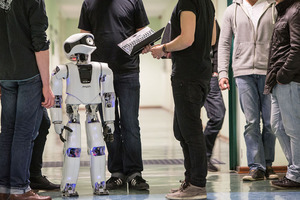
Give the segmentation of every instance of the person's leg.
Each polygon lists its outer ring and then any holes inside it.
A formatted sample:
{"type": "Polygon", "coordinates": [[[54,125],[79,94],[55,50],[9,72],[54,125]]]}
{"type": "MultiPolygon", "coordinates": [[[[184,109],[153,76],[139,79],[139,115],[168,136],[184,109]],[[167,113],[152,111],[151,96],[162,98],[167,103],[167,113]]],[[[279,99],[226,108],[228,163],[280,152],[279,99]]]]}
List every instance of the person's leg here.
{"type": "Polygon", "coordinates": [[[200,110],[204,103],[208,91],[207,90],[208,86],[202,85],[198,82],[186,82],[172,79],[172,85],[175,108],[174,117],[174,135],[176,139],[180,141],[184,157],[185,176],[185,180],[179,189],[166,195],[166,199],[201,199],[206,198],[206,179],[207,171],[206,152],[204,136],[202,129],[202,122],[200,116],[200,110]]]}
{"type": "Polygon", "coordinates": [[[119,89],[118,91],[119,101],[120,114],[121,134],[122,139],[123,143],[123,161],[124,173],[127,177],[127,182],[129,182],[130,188],[139,189],[148,189],[149,185],[141,177],[141,173],[143,170],[142,154],[140,132],[139,122],[138,118],[139,114],[140,87],[139,77],[139,73],[135,73],[133,74],[124,74],[119,76],[117,80],[119,89]],[[136,181],[136,176],[138,178],[136,181]]]}
{"type": "Polygon", "coordinates": [[[286,135],[281,131],[279,135],[277,131],[275,136],[277,136],[282,148],[286,155],[289,162],[288,169],[286,176],[286,178],[297,183],[299,188],[300,184],[300,154],[299,156],[300,148],[300,133],[299,135],[300,125],[299,121],[300,117],[300,103],[299,99],[300,93],[300,83],[292,82],[291,83],[282,85],[277,85],[274,89],[276,98],[280,109],[284,128],[286,135]]]}
{"type": "MultiPolygon", "coordinates": [[[[15,121],[13,129],[13,139],[11,149],[10,183],[11,188],[10,193],[13,194],[22,194],[30,190],[29,183],[29,167],[30,163],[33,144],[33,140],[37,132],[42,116],[41,97],[42,99],[42,85],[41,80],[39,75],[33,78],[25,81],[18,81],[17,86],[13,86],[17,96],[15,106],[16,104],[15,113],[15,121]]],[[[10,100],[4,97],[9,93],[10,93],[11,85],[8,81],[8,84],[2,83],[2,88],[3,100],[6,101],[10,100]]],[[[3,116],[10,115],[5,112],[6,110],[8,108],[5,108],[3,116]]],[[[8,102],[4,104],[9,104],[8,102]]]]}
{"type": "Polygon", "coordinates": [[[247,149],[247,155],[248,165],[250,169],[250,173],[249,176],[245,176],[242,180],[259,180],[264,179],[265,173],[264,174],[266,164],[265,163],[265,158],[262,137],[260,130],[260,100],[257,82],[255,75],[250,75],[248,76],[244,76],[236,77],[236,82],[238,89],[241,108],[244,114],[246,119],[246,123],[244,135],[246,145],[247,149]]]}
{"type": "Polygon", "coordinates": [[[15,117],[17,100],[17,94],[18,88],[16,82],[8,82],[4,81],[6,82],[1,82],[1,104],[2,108],[1,113],[1,122],[0,145],[0,193],[6,193],[6,194],[10,193],[10,177],[11,155],[11,149],[13,140],[15,123],[16,119],[15,117]]]}
{"type": "Polygon", "coordinates": [[[189,179],[188,181],[193,185],[199,187],[205,187],[206,183],[207,168],[206,151],[205,143],[204,139],[204,135],[202,131],[202,122],[200,116],[200,110],[204,103],[205,98],[207,94],[207,90],[203,84],[196,82],[185,82],[174,80],[172,80],[173,95],[175,106],[177,129],[181,131],[176,131],[176,126],[174,126],[174,132],[176,139],[180,141],[184,155],[186,171],[185,174],[189,179]]]}
{"type": "Polygon", "coordinates": [[[121,133],[120,128],[120,121],[118,93],[119,89],[116,79],[114,85],[115,92],[116,94],[115,105],[115,120],[114,124],[115,126],[114,137],[114,141],[112,142],[108,142],[106,143],[108,151],[108,160],[107,167],[108,165],[108,170],[111,174],[111,176],[106,182],[106,188],[109,190],[117,189],[124,186],[125,181],[125,177],[123,167],[123,145],[121,133]]]}
{"type": "Polygon", "coordinates": [[[273,171],[272,164],[274,162],[275,154],[275,145],[276,137],[272,130],[270,121],[271,117],[271,95],[267,95],[263,94],[265,84],[265,80],[266,76],[264,75],[257,75],[257,82],[260,99],[260,106],[262,122],[263,126],[262,131],[262,139],[264,150],[265,159],[266,165],[266,169],[265,174],[266,178],[271,179],[278,179],[278,175],[273,171]]]}
{"type": "MultiPolygon", "coordinates": [[[[131,188],[142,189],[148,189],[149,187],[147,183],[141,178],[141,172],[143,171],[142,154],[141,147],[140,130],[138,118],[139,112],[140,86],[139,77],[139,73],[132,74],[128,74],[114,75],[114,81],[115,91],[117,96],[119,108],[119,120],[120,134],[119,140],[120,144],[116,147],[114,143],[115,148],[113,149],[121,151],[118,156],[114,155],[114,160],[118,157],[123,156],[119,161],[115,161],[115,163],[120,162],[123,170],[122,173],[127,176],[127,182],[131,182],[135,177],[139,177],[138,180],[132,181],[135,183],[137,182],[136,186],[130,185],[131,188]]],[[[112,163],[110,165],[114,166],[112,163]]]]}
{"type": "Polygon", "coordinates": [[[206,147],[208,163],[208,170],[211,171],[217,171],[218,169],[210,162],[210,158],[211,158],[215,141],[219,132],[222,127],[225,115],[225,111],[226,111],[221,91],[220,90],[218,83],[218,78],[216,77],[212,77],[210,83],[210,90],[205,101],[204,106],[206,110],[207,114],[207,116],[209,119],[206,125],[204,132],[205,139],[206,143],[206,147]]]}
{"type": "Polygon", "coordinates": [[[43,109],[43,115],[41,124],[39,128],[38,135],[34,141],[34,145],[32,154],[32,158],[30,166],[30,177],[38,177],[42,176],[42,170],[41,172],[43,161],[42,159],[45,145],[49,131],[48,129],[50,128],[50,121],[48,116],[47,111],[44,107],[43,109]]]}
{"type": "Polygon", "coordinates": [[[46,108],[43,108],[43,115],[40,127],[39,128],[38,135],[35,139],[32,153],[32,157],[30,167],[30,187],[33,189],[39,189],[50,190],[59,189],[61,185],[52,183],[47,179],[47,177],[42,175],[43,156],[44,149],[51,122],[50,121],[46,108]]]}

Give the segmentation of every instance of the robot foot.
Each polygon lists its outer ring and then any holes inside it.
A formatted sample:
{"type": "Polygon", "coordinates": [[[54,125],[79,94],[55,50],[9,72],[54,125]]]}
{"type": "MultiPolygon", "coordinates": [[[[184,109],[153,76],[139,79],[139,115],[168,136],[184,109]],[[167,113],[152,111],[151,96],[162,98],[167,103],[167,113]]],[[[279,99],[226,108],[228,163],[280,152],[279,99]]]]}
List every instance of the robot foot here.
{"type": "Polygon", "coordinates": [[[94,195],[109,195],[109,191],[105,189],[98,189],[100,190],[95,190],[94,193],[94,195]]]}
{"type": "Polygon", "coordinates": [[[78,191],[74,191],[70,190],[68,191],[62,191],[62,196],[65,197],[78,197],[79,196],[77,192],[78,191]]]}

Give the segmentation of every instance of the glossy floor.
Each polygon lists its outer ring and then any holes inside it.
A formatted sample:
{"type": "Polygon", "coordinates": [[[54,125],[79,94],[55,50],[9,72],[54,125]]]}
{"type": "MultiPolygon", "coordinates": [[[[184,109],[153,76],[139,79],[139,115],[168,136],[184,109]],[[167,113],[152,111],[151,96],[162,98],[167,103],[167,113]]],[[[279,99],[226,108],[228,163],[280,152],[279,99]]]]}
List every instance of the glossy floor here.
{"type": "MultiPolygon", "coordinates": [[[[172,113],[166,111],[162,109],[140,109],[140,120],[142,140],[144,167],[143,176],[148,182],[150,186],[150,191],[132,191],[125,187],[120,190],[110,191],[110,195],[102,196],[94,196],[91,189],[88,162],[89,158],[86,154],[82,153],[81,162],[81,168],[76,189],[78,190],[80,200],[165,200],[165,194],[172,188],[176,188],[180,185],[179,180],[183,180],[183,174],[182,153],[179,143],[174,139],[172,131],[172,113]]],[[[268,180],[253,182],[245,182],[241,181],[242,175],[229,171],[228,150],[228,143],[217,138],[214,153],[213,160],[221,171],[213,173],[209,172],[207,178],[207,199],[228,200],[226,199],[239,200],[256,200],[260,199],[289,200],[293,200],[300,199],[300,190],[279,190],[271,187],[268,180]]],[[[62,166],[62,149],[63,145],[60,141],[58,137],[51,128],[44,155],[44,163],[43,174],[47,176],[52,181],[56,183],[60,182],[62,166]]],[[[39,195],[49,195],[54,199],[58,200],[62,199],[60,191],[39,191],[39,195]]],[[[86,152],[86,140],[85,134],[82,134],[82,152],[86,152]]],[[[80,115],[84,123],[84,111],[80,115]]],[[[107,171],[107,179],[110,175],[107,171]]],[[[82,133],[85,133],[83,126],[82,133]]]]}

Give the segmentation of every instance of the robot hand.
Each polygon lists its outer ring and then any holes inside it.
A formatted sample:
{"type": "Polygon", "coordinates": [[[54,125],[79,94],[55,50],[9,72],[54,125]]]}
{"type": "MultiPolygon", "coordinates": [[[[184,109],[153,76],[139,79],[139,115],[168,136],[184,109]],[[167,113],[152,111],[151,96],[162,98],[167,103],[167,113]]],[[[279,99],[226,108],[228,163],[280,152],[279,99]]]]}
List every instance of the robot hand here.
{"type": "Polygon", "coordinates": [[[55,132],[60,135],[61,134],[62,134],[64,127],[65,126],[61,123],[54,123],[55,132]]]}
{"type": "Polygon", "coordinates": [[[114,133],[114,126],[113,122],[108,122],[110,123],[105,123],[105,127],[104,125],[103,130],[104,141],[107,142],[113,142],[114,140],[113,131],[114,133]]]}

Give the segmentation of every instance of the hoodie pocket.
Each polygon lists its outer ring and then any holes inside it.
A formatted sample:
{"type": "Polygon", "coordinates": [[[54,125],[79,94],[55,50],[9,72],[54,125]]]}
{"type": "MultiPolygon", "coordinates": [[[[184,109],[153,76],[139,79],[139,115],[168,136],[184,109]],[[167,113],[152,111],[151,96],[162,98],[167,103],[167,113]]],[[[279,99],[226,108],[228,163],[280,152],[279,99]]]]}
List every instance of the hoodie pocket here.
{"type": "Polygon", "coordinates": [[[270,44],[268,43],[264,43],[260,42],[262,43],[257,43],[256,46],[256,53],[255,58],[256,56],[256,61],[255,65],[258,67],[263,67],[261,68],[266,69],[267,67],[268,62],[269,50],[270,44]]]}
{"type": "Polygon", "coordinates": [[[246,67],[252,66],[253,60],[253,43],[248,42],[245,42],[241,43],[237,43],[236,46],[234,53],[234,59],[233,61],[235,66],[241,67],[245,66],[246,67]]]}

